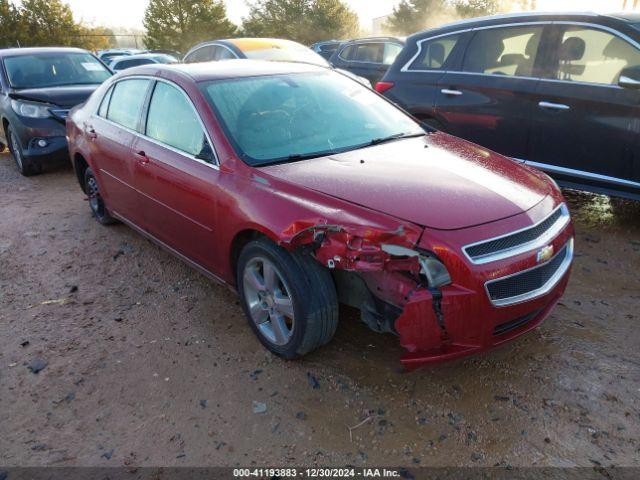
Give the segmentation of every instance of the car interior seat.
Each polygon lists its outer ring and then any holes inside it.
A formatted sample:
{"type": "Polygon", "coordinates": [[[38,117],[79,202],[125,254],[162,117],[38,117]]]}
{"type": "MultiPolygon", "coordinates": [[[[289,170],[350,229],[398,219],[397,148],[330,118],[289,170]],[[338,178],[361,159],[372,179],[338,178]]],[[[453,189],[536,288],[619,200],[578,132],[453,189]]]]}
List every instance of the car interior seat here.
{"type": "Polygon", "coordinates": [[[586,65],[574,65],[572,62],[581,60],[584,56],[586,49],[586,44],[584,40],[578,37],[569,37],[562,43],[559,54],[559,58],[560,66],[559,71],[561,80],[572,80],[573,75],[582,75],[586,69],[586,65]]]}

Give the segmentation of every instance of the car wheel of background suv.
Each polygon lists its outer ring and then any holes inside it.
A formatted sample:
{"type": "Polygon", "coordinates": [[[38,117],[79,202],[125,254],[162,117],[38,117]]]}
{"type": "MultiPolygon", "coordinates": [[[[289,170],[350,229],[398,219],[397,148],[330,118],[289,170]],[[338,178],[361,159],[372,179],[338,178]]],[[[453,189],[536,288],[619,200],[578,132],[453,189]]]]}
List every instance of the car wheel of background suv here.
{"type": "Polygon", "coordinates": [[[35,162],[24,157],[20,141],[17,135],[9,125],[7,128],[7,137],[9,144],[9,148],[12,155],[21,174],[25,176],[30,176],[39,174],[42,170],[42,166],[35,162]]]}
{"type": "Polygon", "coordinates": [[[118,222],[110,215],[100,194],[98,184],[94,175],[91,169],[87,168],[84,175],[85,189],[85,193],[87,194],[89,201],[89,205],[94,216],[101,225],[110,225],[118,222]]]}
{"type": "Polygon", "coordinates": [[[263,345],[274,353],[287,359],[298,358],[329,342],[335,334],[338,320],[338,304],[336,291],[331,274],[310,256],[289,252],[266,239],[258,239],[247,244],[240,254],[237,269],[237,283],[244,311],[251,327],[263,345]]]}

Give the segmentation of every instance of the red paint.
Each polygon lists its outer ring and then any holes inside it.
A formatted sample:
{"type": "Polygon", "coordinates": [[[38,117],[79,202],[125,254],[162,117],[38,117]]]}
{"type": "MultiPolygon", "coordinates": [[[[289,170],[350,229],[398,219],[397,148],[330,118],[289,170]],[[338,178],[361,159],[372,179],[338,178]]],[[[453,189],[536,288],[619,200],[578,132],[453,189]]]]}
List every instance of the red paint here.
{"type": "MultiPolygon", "coordinates": [[[[408,368],[483,351],[511,339],[541,324],[567,287],[568,275],[547,296],[506,308],[493,308],[484,289],[485,281],[535,266],[535,251],[488,265],[473,265],[462,255],[461,246],[524,228],[546,217],[564,198],[544,174],[462,140],[441,133],[376,146],[334,156],[263,168],[252,168],[238,158],[197,86],[198,81],[247,75],[309,71],[317,67],[291,64],[233,61],[175,67],[146,66],[128,71],[106,82],[85,105],[73,110],[67,123],[71,157],[82,156],[94,171],[109,209],[231,286],[235,285],[234,246],[249,232],[258,232],[290,250],[311,245],[321,237],[322,243],[314,253],[321,264],[362,273],[367,285],[385,301],[404,309],[395,324],[402,345],[409,351],[402,361],[408,368]],[[117,128],[93,114],[110,83],[130,75],[158,76],[176,83],[190,97],[199,112],[221,162],[216,170],[132,133],[111,131],[117,128]],[[418,267],[417,259],[394,259],[380,249],[383,242],[433,251],[448,268],[454,283],[442,289],[442,329],[434,312],[432,294],[416,282],[418,267]],[[492,333],[496,326],[537,310],[541,312],[523,327],[496,338],[492,333]],[[97,140],[86,132],[95,129],[97,140]]],[[[574,233],[571,224],[552,242],[557,252],[574,233]]]]}

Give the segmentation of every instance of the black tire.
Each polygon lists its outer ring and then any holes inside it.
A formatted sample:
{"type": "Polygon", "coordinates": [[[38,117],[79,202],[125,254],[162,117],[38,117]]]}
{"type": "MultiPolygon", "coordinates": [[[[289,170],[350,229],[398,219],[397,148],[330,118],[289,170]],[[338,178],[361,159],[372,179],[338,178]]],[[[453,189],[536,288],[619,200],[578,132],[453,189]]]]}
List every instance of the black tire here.
{"type": "Polygon", "coordinates": [[[42,172],[42,168],[41,164],[33,160],[25,158],[23,152],[19,139],[16,133],[12,130],[11,126],[7,126],[7,135],[6,135],[10,151],[18,168],[18,169],[23,176],[30,176],[39,174],[42,172]]]}
{"type": "MultiPolygon", "coordinates": [[[[289,252],[264,237],[246,244],[241,253],[237,265],[237,285],[244,311],[251,328],[265,347],[274,353],[286,359],[299,358],[328,343],[334,336],[338,321],[338,301],[334,283],[329,271],[309,256],[289,252]],[[245,270],[258,259],[266,259],[275,266],[291,301],[294,318],[289,339],[283,344],[274,343],[266,336],[253,319],[249,306],[251,287],[245,289],[245,270]]],[[[271,319],[264,324],[272,324],[271,319]]]]}
{"type": "Polygon", "coordinates": [[[100,224],[105,225],[110,225],[118,222],[117,220],[111,216],[100,193],[97,181],[91,169],[92,168],[87,168],[84,175],[84,190],[89,199],[89,205],[93,215],[100,224]]]}

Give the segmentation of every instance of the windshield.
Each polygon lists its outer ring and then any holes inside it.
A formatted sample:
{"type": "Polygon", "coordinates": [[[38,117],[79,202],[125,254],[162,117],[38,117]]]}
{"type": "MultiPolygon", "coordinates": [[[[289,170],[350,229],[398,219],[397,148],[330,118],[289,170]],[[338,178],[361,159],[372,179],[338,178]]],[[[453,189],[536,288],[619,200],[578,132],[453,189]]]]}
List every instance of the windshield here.
{"type": "Polygon", "coordinates": [[[282,48],[280,47],[272,47],[261,49],[248,49],[242,52],[248,59],[274,61],[287,61],[301,63],[306,63],[326,67],[330,67],[329,63],[322,57],[312,50],[301,45],[294,45],[282,48]]]}
{"type": "Polygon", "coordinates": [[[367,88],[337,73],[325,72],[253,77],[202,83],[201,88],[210,104],[216,112],[238,155],[246,162],[254,166],[297,160],[351,150],[411,135],[420,135],[425,133],[414,120],[367,88]]]}
{"type": "Polygon", "coordinates": [[[18,89],[51,87],[84,84],[99,84],[111,76],[110,71],[92,55],[84,53],[39,53],[5,58],[4,63],[9,82],[12,87],[18,89]]]}

